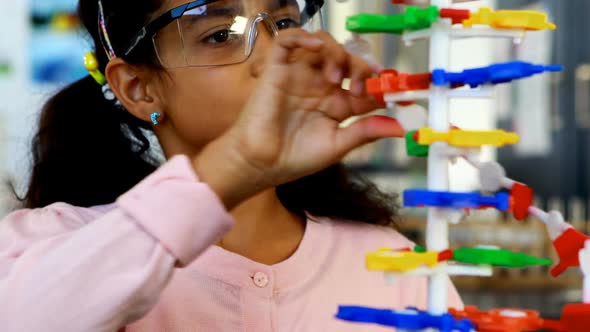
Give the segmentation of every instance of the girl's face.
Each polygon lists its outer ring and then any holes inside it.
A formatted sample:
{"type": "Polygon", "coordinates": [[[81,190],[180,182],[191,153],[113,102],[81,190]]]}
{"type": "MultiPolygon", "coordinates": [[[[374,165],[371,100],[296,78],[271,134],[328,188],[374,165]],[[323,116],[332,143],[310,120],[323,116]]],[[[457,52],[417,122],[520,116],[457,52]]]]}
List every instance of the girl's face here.
{"type": "MultiPolygon", "coordinates": [[[[263,21],[257,25],[257,36],[254,44],[246,42],[250,31],[246,20],[261,12],[269,13],[277,24],[278,29],[297,27],[300,23],[300,10],[297,1],[273,0],[223,0],[211,4],[206,8],[197,9],[170,24],[159,32],[154,38],[155,49],[161,63],[167,68],[165,78],[159,88],[162,101],[164,118],[161,125],[156,126],[156,131],[166,152],[190,154],[196,153],[208,143],[220,135],[231,126],[244,106],[264,68],[267,54],[272,46],[273,30],[263,21]],[[250,56],[246,58],[247,45],[254,45],[250,56]]],[[[162,13],[188,2],[187,0],[172,0],[165,3],[162,13]]]]}

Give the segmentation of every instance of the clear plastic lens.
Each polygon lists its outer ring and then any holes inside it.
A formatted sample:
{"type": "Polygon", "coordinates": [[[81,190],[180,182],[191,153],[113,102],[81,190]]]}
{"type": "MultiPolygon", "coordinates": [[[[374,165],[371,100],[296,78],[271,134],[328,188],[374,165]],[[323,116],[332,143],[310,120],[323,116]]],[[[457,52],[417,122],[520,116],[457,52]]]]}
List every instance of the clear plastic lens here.
{"type": "Polygon", "coordinates": [[[311,8],[307,1],[300,0],[221,0],[186,11],[182,16],[166,26],[154,36],[154,45],[158,56],[163,66],[169,68],[191,66],[214,66],[240,63],[246,60],[250,54],[257,35],[264,27],[271,35],[285,29],[296,28],[303,28],[310,31],[321,29],[321,20],[319,8],[311,8]]]}

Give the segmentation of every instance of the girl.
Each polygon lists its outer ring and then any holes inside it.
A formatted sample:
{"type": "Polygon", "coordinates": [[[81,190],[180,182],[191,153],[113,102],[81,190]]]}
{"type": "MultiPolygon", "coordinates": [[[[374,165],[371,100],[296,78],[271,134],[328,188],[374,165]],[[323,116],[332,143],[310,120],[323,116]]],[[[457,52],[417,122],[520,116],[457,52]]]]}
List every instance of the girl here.
{"type": "MultiPolygon", "coordinates": [[[[86,59],[92,75],[62,90],[45,105],[33,147],[34,169],[25,201],[27,209],[15,212],[0,223],[0,324],[5,332],[222,331],[388,331],[379,327],[350,325],[333,319],[339,303],[400,308],[425,305],[425,282],[421,279],[403,279],[395,286],[386,286],[380,273],[368,273],[363,266],[364,254],[380,247],[406,248],[412,244],[391,228],[396,213],[387,197],[337,163],[351,150],[378,138],[403,136],[403,131],[393,119],[369,117],[343,129],[339,125],[344,119],[372,111],[376,105],[364,94],[363,81],[377,71],[359,58],[352,57],[326,33],[311,33],[299,28],[315,25],[322,1],[268,0],[101,0],[80,0],[78,13],[96,45],[96,59],[86,59]],[[168,161],[159,167],[152,132],[168,161]],[[350,92],[340,88],[345,76],[352,79],[350,92]]],[[[451,304],[461,307],[455,292],[451,290],[451,304]]]]}

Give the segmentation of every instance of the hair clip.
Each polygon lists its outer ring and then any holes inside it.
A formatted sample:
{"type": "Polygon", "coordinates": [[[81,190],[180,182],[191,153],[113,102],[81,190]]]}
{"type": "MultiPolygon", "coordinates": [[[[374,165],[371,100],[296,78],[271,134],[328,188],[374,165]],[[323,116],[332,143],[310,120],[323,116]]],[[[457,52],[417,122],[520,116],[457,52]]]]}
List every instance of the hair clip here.
{"type": "Polygon", "coordinates": [[[100,71],[98,62],[94,53],[90,52],[84,56],[84,64],[89,73],[99,85],[104,86],[107,82],[106,78],[100,71]]]}
{"type": "Polygon", "coordinates": [[[102,91],[105,99],[113,103],[118,108],[123,109],[123,107],[120,101],[119,101],[114,93],[110,87],[108,83],[102,86],[102,91]]]}
{"type": "Polygon", "coordinates": [[[84,64],[89,73],[98,84],[102,87],[102,91],[105,99],[114,103],[116,107],[122,108],[120,101],[116,97],[109,85],[105,76],[100,71],[98,62],[94,53],[90,52],[85,55],[84,60],[84,64]]]}
{"type": "Polygon", "coordinates": [[[106,84],[102,87],[102,91],[104,96],[106,100],[111,101],[116,101],[116,97],[112,90],[108,84],[106,84]]]}

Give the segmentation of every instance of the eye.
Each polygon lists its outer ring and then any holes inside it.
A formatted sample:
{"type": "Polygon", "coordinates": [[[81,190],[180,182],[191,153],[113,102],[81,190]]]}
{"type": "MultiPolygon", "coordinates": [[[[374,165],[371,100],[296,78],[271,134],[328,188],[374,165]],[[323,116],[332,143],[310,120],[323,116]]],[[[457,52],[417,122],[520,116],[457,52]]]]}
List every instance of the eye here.
{"type": "Polygon", "coordinates": [[[281,30],[292,28],[300,28],[301,26],[301,24],[292,19],[283,19],[281,20],[276,22],[278,27],[280,31],[281,30]]]}
{"type": "Polygon", "coordinates": [[[233,31],[232,31],[228,29],[224,29],[215,32],[211,34],[203,39],[203,42],[209,44],[220,44],[225,43],[229,41],[234,38],[232,35],[233,31]]]}

